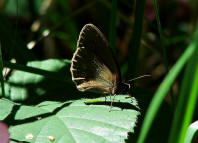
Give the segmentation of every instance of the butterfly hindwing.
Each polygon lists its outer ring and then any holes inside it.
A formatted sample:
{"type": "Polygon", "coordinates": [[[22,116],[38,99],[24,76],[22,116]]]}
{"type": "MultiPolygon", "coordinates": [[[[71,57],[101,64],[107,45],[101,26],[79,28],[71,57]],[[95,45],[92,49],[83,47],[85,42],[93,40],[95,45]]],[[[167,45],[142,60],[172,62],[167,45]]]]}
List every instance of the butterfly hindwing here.
{"type": "Polygon", "coordinates": [[[77,49],[73,56],[72,61],[71,71],[73,80],[76,84],[78,89],[82,91],[89,90],[95,90],[107,93],[111,93],[112,92],[112,88],[116,86],[116,84],[121,80],[120,76],[120,73],[118,65],[109,46],[107,41],[103,35],[95,26],[91,24],[86,24],[83,28],[80,33],[77,45],[77,49]]]}

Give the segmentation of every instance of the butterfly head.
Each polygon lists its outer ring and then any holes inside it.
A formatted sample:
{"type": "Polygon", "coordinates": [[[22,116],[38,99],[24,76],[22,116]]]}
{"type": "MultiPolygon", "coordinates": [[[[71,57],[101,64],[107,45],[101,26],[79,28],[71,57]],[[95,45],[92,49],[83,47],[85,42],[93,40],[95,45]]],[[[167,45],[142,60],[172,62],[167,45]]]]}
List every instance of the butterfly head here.
{"type": "Polygon", "coordinates": [[[122,82],[118,84],[118,87],[117,87],[115,92],[113,93],[118,94],[127,94],[129,92],[130,88],[130,84],[126,83],[122,83],[122,82]]]}

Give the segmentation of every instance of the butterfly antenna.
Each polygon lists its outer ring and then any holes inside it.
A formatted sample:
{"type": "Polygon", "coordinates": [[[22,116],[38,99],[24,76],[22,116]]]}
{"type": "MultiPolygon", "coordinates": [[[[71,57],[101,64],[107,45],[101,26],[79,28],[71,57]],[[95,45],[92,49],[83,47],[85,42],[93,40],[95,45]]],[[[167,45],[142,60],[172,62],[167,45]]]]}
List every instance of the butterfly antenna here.
{"type": "Polygon", "coordinates": [[[146,77],[150,77],[152,75],[143,75],[129,80],[128,81],[128,82],[132,81],[146,77]]]}

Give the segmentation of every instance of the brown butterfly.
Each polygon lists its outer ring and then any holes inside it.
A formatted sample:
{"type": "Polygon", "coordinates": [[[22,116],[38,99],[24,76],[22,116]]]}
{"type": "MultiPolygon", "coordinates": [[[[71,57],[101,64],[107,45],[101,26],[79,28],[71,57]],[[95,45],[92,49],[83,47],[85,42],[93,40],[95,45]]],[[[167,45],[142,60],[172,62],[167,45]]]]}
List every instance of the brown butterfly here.
{"type": "MultiPolygon", "coordinates": [[[[128,92],[130,88],[130,84],[124,83],[122,82],[120,70],[118,63],[106,39],[102,33],[97,27],[92,24],[86,24],[81,30],[77,44],[77,48],[73,56],[72,61],[71,68],[70,68],[72,76],[72,79],[76,84],[78,90],[83,91],[92,90],[97,91],[115,96],[117,94],[128,92]]],[[[112,107],[112,102],[111,105],[112,107]]]]}

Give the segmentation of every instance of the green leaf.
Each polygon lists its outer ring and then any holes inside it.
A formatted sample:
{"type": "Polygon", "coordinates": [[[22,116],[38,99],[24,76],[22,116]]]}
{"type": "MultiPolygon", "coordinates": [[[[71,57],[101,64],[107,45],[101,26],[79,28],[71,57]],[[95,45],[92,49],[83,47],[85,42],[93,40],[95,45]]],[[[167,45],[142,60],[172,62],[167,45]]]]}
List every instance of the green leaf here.
{"type": "Polygon", "coordinates": [[[110,97],[107,97],[106,103],[104,97],[98,98],[101,102],[90,104],[88,105],[84,103],[88,100],[86,99],[79,100],[73,101],[69,101],[64,103],[52,102],[44,102],[34,107],[28,106],[21,106],[17,112],[10,128],[11,138],[20,141],[24,141],[37,143],[40,142],[44,143],[49,142],[50,137],[55,139],[55,142],[76,143],[113,143],[123,143],[128,136],[128,132],[134,132],[134,128],[137,121],[137,116],[139,115],[137,101],[133,98],[125,98],[129,96],[123,95],[117,95],[111,112],[109,112],[110,104],[110,97]],[[28,139],[28,136],[32,136],[32,139],[28,139]]]}
{"type": "Polygon", "coordinates": [[[198,121],[196,121],[189,126],[187,131],[186,134],[184,143],[192,143],[194,135],[198,132],[198,121]]]}
{"type": "Polygon", "coordinates": [[[28,98],[32,97],[36,98],[43,95],[51,95],[57,93],[58,90],[62,90],[62,92],[66,91],[68,86],[69,89],[71,89],[71,85],[68,85],[69,82],[71,84],[71,75],[69,70],[70,66],[70,61],[66,60],[48,59],[50,60],[38,61],[34,61],[27,63],[27,67],[19,68],[17,69],[24,70],[26,71],[17,71],[13,72],[13,73],[9,79],[8,82],[5,82],[5,88],[6,96],[13,100],[14,101],[23,101],[27,99],[28,98]]]}
{"type": "Polygon", "coordinates": [[[192,44],[194,45],[194,49],[189,60],[185,70],[184,77],[182,83],[180,92],[177,105],[174,114],[174,116],[172,124],[171,129],[169,140],[168,142],[181,143],[185,142],[184,141],[184,137],[186,133],[186,131],[189,125],[192,121],[193,115],[195,112],[196,103],[198,95],[198,63],[197,59],[198,55],[198,26],[194,34],[194,38],[192,44]]]}
{"type": "Polygon", "coordinates": [[[179,99],[178,104],[182,104],[183,106],[183,111],[180,117],[182,117],[182,125],[178,132],[179,136],[178,143],[184,143],[184,138],[188,127],[192,121],[194,114],[197,102],[198,94],[198,63],[197,59],[198,55],[198,24],[197,27],[194,37],[194,40],[196,44],[196,48],[187,66],[186,70],[185,75],[187,79],[183,81],[182,86],[188,84],[188,86],[185,86],[190,88],[186,89],[186,92],[180,93],[180,99],[182,96],[184,99],[183,101],[179,99]],[[185,94],[183,95],[181,95],[181,94],[185,94]]]}
{"type": "Polygon", "coordinates": [[[192,55],[194,51],[196,46],[195,47],[195,42],[192,42],[180,58],[175,65],[174,65],[165,78],[156,92],[150,104],[146,114],[145,117],[140,134],[138,139],[138,143],[143,143],[147,135],[153,121],[158,111],[163,100],[170,88],[174,81],[178,75],[182,70],[182,69],[186,63],[192,55]]]}
{"type": "Polygon", "coordinates": [[[11,112],[14,105],[13,103],[12,103],[8,100],[2,98],[0,101],[0,120],[4,120],[11,112]]]}

